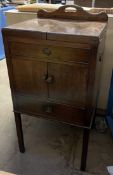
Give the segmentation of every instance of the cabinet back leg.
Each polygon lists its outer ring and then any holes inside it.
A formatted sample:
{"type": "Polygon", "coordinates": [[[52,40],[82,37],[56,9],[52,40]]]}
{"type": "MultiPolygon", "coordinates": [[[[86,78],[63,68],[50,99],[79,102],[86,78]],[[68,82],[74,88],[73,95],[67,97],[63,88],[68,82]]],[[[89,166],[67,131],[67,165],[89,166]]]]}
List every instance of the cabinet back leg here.
{"type": "Polygon", "coordinates": [[[84,129],[83,134],[83,138],[82,151],[81,164],[80,170],[85,171],[86,167],[87,154],[88,150],[88,148],[89,136],[90,130],[88,129],[84,129]]]}
{"type": "Polygon", "coordinates": [[[23,153],[25,152],[24,141],[23,134],[22,125],[21,118],[21,114],[19,113],[14,112],[15,120],[17,133],[18,141],[20,152],[23,153]]]}

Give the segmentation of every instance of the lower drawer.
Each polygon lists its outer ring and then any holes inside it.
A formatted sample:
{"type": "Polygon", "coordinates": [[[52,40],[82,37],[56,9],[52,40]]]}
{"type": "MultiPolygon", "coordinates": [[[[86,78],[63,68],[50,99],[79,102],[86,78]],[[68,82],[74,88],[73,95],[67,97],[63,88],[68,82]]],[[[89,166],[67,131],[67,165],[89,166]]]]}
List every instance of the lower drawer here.
{"type": "Polygon", "coordinates": [[[33,115],[41,117],[48,118],[59,121],[77,125],[84,126],[88,127],[88,126],[90,123],[90,118],[88,122],[88,120],[86,116],[86,111],[82,109],[78,109],[75,107],[67,105],[54,103],[53,102],[45,101],[40,101],[38,98],[34,97],[36,98],[29,96],[16,96],[16,102],[14,106],[14,110],[20,112],[20,113],[24,113],[29,115],[33,115]]]}

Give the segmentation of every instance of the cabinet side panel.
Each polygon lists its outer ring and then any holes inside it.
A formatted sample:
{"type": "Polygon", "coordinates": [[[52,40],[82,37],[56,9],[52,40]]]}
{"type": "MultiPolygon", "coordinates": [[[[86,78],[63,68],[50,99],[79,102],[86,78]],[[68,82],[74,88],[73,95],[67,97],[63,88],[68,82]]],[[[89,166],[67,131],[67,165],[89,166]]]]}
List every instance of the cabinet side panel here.
{"type": "Polygon", "coordinates": [[[14,105],[16,108],[16,99],[14,95],[14,91],[12,90],[14,90],[13,79],[13,75],[12,64],[11,60],[10,47],[10,43],[8,39],[8,36],[6,34],[2,32],[4,45],[6,60],[7,65],[9,80],[11,92],[12,97],[13,107],[14,109],[14,105]]]}

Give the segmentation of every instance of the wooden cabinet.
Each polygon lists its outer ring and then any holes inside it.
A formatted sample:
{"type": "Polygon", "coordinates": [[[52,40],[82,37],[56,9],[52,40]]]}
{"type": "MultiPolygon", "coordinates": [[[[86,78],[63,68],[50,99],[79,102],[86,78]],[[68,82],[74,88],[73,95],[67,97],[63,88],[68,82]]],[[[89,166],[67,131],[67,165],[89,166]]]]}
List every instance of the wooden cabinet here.
{"type": "Polygon", "coordinates": [[[40,18],[16,24],[3,29],[3,35],[9,76],[11,89],[16,122],[20,151],[24,153],[24,147],[22,131],[20,114],[24,114],[33,115],[33,116],[47,118],[58,121],[63,122],[84,128],[83,149],[81,163],[81,169],[85,171],[87,151],[89,131],[92,125],[97,99],[99,87],[99,81],[102,55],[104,47],[104,41],[107,17],[105,13],[97,15],[91,15],[87,13],[80,8],[75,6],[79,12],[81,10],[81,17],[80,17],[78,12],[71,12],[67,14],[64,9],[69,6],[64,6],[55,12],[49,13],[41,11],[38,13],[39,17],[43,17],[43,19],[40,18]],[[65,14],[68,20],[60,19],[44,19],[52,17],[64,18],[65,14]],[[80,18],[83,19],[82,23],[80,18]]]}
{"type": "MultiPolygon", "coordinates": [[[[33,51],[33,56],[30,49],[24,53],[24,46],[27,50],[25,43],[24,45],[22,41],[16,44],[11,42],[10,50],[11,50],[12,59],[13,83],[14,95],[16,95],[16,107],[14,104],[16,111],[23,113],[31,112],[30,106],[32,106],[32,114],[36,114],[48,116],[49,113],[51,119],[52,118],[58,120],[61,115],[60,120],[63,121],[84,126],[86,122],[85,114],[88,80],[88,65],[85,60],[84,62],[81,62],[81,59],[85,59],[86,56],[89,55],[90,51],[88,49],[88,53],[85,49],[77,49],[66,47],[62,47],[63,50],[67,49],[67,53],[61,51],[61,47],[57,46],[53,48],[51,42],[51,45],[44,47],[41,45],[35,44],[35,48],[41,48],[37,55],[37,49],[33,51]],[[82,113],[84,113],[84,118],[82,115],[81,119],[76,119],[81,116],[80,109],[82,109],[82,113]],[[64,116],[73,109],[73,113],[68,114],[66,119],[64,116]],[[34,98],[38,99],[32,104],[31,102],[34,98]],[[64,114],[60,114],[62,110],[66,110],[64,114]],[[28,104],[24,104],[24,109],[21,101],[28,104]],[[48,112],[47,108],[49,108],[51,111],[48,112]],[[22,99],[24,94],[24,100],[22,99]],[[23,46],[21,50],[21,45],[23,46]],[[71,57],[73,59],[70,61],[71,57]],[[14,53],[13,51],[14,48],[14,53]],[[26,98],[26,103],[25,101],[26,98]],[[61,105],[61,110],[60,108],[61,105]]],[[[33,44],[27,44],[28,48],[33,44]]]]}

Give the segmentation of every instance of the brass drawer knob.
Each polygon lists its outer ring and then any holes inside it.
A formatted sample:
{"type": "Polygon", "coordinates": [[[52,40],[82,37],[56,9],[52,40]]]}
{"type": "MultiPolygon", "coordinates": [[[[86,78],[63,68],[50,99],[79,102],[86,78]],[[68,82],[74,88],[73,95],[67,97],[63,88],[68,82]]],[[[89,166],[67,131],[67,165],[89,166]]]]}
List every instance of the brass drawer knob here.
{"type": "Polygon", "coordinates": [[[47,48],[44,48],[42,51],[44,54],[48,56],[51,55],[51,51],[47,48]]]}

